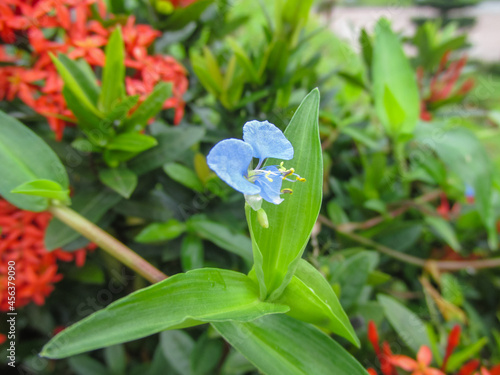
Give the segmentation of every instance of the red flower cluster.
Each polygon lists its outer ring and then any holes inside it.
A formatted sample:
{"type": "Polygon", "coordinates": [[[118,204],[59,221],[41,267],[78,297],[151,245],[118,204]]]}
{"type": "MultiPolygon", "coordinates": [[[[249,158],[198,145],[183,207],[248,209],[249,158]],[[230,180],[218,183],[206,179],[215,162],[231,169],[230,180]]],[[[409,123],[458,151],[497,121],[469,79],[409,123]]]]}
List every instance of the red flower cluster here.
{"type": "Polygon", "coordinates": [[[58,273],[57,259],[68,262],[74,260],[78,267],[85,265],[86,251],[96,249],[95,245],[91,244],[84,248],[71,252],[66,252],[60,249],[49,252],[44,246],[44,233],[52,216],[47,212],[37,213],[21,210],[13,206],[5,200],[0,198],[0,292],[0,311],[7,311],[9,307],[7,297],[7,287],[8,261],[15,261],[16,308],[22,307],[32,301],[38,305],[44,304],[46,297],[51,294],[54,288],[53,284],[61,280],[63,276],[58,273]]]}
{"type": "MultiPolygon", "coordinates": [[[[422,94],[421,109],[420,118],[426,122],[432,120],[432,115],[429,110],[437,104],[441,102],[453,102],[463,98],[474,86],[474,80],[471,78],[467,79],[457,90],[455,87],[457,82],[467,61],[467,56],[464,56],[458,60],[450,63],[448,66],[450,52],[448,51],[443,56],[440,62],[437,72],[431,77],[429,91],[427,94],[422,94]]],[[[417,77],[420,89],[422,92],[424,73],[423,69],[420,66],[417,70],[417,77]]]]}
{"type": "MultiPolygon", "coordinates": [[[[455,325],[448,336],[448,340],[444,358],[440,369],[430,367],[432,360],[432,353],[429,347],[422,345],[418,351],[416,360],[407,356],[401,355],[394,355],[391,351],[387,342],[383,341],[383,350],[380,350],[378,332],[376,326],[372,320],[368,325],[368,338],[374,348],[380,364],[382,375],[398,375],[396,368],[400,368],[414,375],[445,375],[445,373],[449,359],[455,349],[459,345],[460,339],[461,329],[459,325],[455,325]]],[[[500,365],[488,370],[484,367],[481,367],[480,372],[476,372],[480,364],[478,360],[473,359],[462,366],[456,375],[500,375],[500,365]]],[[[367,370],[370,375],[377,375],[377,370],[370,368],[367,370]]]]}
{"type": "MultiPolygon", "coordinates": [[[[14,64],[0,68],[0,100],[13,100],[17,98],[47,118],[58,139],[62,138],[64,127],[75,120],[62,95],[63,82],[58,75],[49,54],[66,53],[71,59],[84,59],[92,67],[104,66],[105,61],[104,48],[114,26],[106,28],[96,18],[106,19],[108,24],[116,24],[111,15],[107,14],[103,0],[3,0],[0,5],[0,37],[10,48],[0,45],[0,62],[14,64]],[[8,54],[12,49],[14,54],[8,54]]],[[[173,83],[173,97],[165,101],[164,108],[175,108],[174,124],[179,123],[184,113],[184,104],[182,97],[188,86],[185,69],[172,57],[160,55],[148,55],[147,49],[160,34],[149,26],[135,24],[135,19],[132,15],[123,26],[123,33],[126,52],[126,66],[134,72],[126,81],[126,89],[129,94],[140,94],[142,100],[152,91],[155,85],[161,81],[169,81],[173,83]]]]}

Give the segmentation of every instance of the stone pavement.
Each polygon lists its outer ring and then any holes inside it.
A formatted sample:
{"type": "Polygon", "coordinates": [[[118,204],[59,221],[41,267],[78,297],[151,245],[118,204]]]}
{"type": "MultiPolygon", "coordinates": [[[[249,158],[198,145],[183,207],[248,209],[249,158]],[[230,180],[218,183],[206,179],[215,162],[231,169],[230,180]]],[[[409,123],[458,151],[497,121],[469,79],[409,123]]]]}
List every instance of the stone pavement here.
{"type": "MultiPolygon", "coordinates": [[[[360,29],[364,27],[372,31],[375,24],[380,17],[385,17],[391,20],[395,30],[401,31],[406,35],[411,35],[414,31],[415,27],[411,21],[412,17],[431,17],[436,15],[435,10],[431,8],[419,7],[403,7],[395,5],[384,7],[336,7],[328,21],[332,30],[341,37],[349,41],[358,50],[358,38],[360,29]]],[[[469,51],[470,57],[500,63],[500,2],[494,1],[486,1],[475,7],[458,11],[456,15],[462,15],[476,17],[476,25],[469,32],[469,40],[473,47],[469,51]]],[[[397,0],[393,2],[397,5],[397,0]]]]}

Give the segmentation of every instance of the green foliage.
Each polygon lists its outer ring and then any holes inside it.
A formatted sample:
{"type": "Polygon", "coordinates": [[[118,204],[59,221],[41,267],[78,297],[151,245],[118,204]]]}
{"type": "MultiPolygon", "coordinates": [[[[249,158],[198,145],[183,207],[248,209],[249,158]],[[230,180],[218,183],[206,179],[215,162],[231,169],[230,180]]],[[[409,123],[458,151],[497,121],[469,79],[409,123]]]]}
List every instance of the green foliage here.
{"type": "Polygon", "coordinates": [[[267,314],[282,313],[288,310],[288,306],[259,301],[257,287],[248,277],[242,274],[226,270],[205,268],[173,276],[166,280],[136,292],[116,302],[69,327],[55,337],[43,348],[41,355],[50,358],[60,358],[132,340],[165,330],[181,328],[210,322],[225,321],[229,319],[240,321],[250,321],[267,314]],[[131,309],[132,304],[135,308],[131,309]]]}
{"type": "Polygon", "coordinates": [[[415,74],[408,60],[403,51],[402,46],[397,36],[393,33],[387,20],[383,19],[377,23],[373,51],[373,65],[372,69],[373,85],[373,97],[377,114],[388,135],[395,138],[405,134],[412,134],[419,116],[419,97],[415,74]]]}
{"type": "Polygon", "coordinates": [[[326,335],[315,328],[298,320],[282,315],[274,315],[245,323],[233,322],[211,323],[232,346],[236,348],[260,370],[267,374],[329,374],[333,373],[346,374],[367,374],[366,370],[338,344],[326,335]]]}
{"type": "Polygon", "coordinates": [[[49,198],[63,200],[67,199],[69,182],[65,168],[52,150],[44,141],[25,126],[0,110],[0,156],[2,161],[0,165],[0,194],[11,203],[23,209],[33,211],[42,211],[48,208],[49,198]],[[24,194],[16,194],[15,189],[24,194]]]}
{"type": "MultiPolygon", "coordinates": [[[[83,59],[73,60],[62,53],[52,58],[64,83],[63,98],[77,120],[56,143],[45,120],[16,101],[3,102],[0,117],[0,195],[23,210],[45,211],[53,204],[68,203],[71,189],[72,208],[171,277],[151,286],[101,250],[86,253],[86,264],[80,269],[71,262],[57,262],[57,274],[65,275],[43,306],[28,305],[21,309],[19,362],[23,369],[40,360],[26,353],[38,353],[44,343],[43,356],[69,359],[51,362],[45,373],[106,374],[301,374],[367,374],[360,364],[378,367],[365,330],[369,321],[376,322],[381,342],[398,343],[397,353],[414,357],[423,344],[432,348],[435,367],[441,367],[451,327],[461,325],[461,341],[449,359],[446,372],[457,372],[470,358],[480,358],[485,366],[500,360],[498,274],[487,268],[499,263],[494,251],[498,243],[497,223],[500,213],[498,104],[495,100],[496,75],[476,62],[465,65],[466,36],[454,24],[426,23],[407,39],[397,35],[387,20],[379,20],[373,35],[362,29],[359,53],[320,24],[310,11],[313,1],[279,0],[271,4],[249,0],[233,3],[204,0],[180,8],[167,1],[133,2],[110,1],[109,8],[121,14],[102,19],[96,6],[88,18],[114,30],[105,49],[105,67],[90,67],[83,59]],[[241,138],[241,125],[253,119],[274,122],[292,143],[296,154],[286,164],[307,180],[283,185],[294,190],[280,205],[263,203],[264,211],[243,210],[244,200],[209,169],[205,157],[219,139],[241,138]],[[161,110],[177,86],[160,82],[147,98],[125,93],[125,78],[139,79],[139,71],[124,63],[133,43],[127,18],[133,14],[140,25],[151,25],[163,34],[146,51],[175,57],[188,72],[189,88],[183,98],[187,106],[180,126],[169,126],[170,114],[161,110]],[[410,44],[417,53],[407,56],[403,43],[410,44]],[[68,326],[51,340],[55,326],[68,326]],[[103,347],[93,354],[76,354],[103,347]]],[[[55,217],[45,231],[45,248],[72,251],[88,245],[90,241],[55,217]]],[[[43,36],[57,43],[58,34],[43,36]]],[[[72,256],[82,262],[81,250],[72,256]]],[[[11,239],[2,233],[2,245],[11,239]]]]}

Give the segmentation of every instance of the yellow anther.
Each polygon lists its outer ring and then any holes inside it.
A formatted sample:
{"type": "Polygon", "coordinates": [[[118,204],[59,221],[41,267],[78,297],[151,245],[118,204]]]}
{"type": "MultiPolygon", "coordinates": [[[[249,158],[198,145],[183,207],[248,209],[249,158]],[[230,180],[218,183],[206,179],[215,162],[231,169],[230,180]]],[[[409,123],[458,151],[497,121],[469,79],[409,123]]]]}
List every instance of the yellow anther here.
{"type": "Polygon", "coordinates": [[[284,177],[286,177],[294,173],[295,172],[294,168],[289,169],[291,170],[286,170],[285,169],[284,174],[285,172],[284,177]]]}
{"type": "Polygon", "coordinates": [[[305,182],[306,180],[306,179],[299,176],[297,176],[296,180],[300,181],[301,182],[305,182]]]}
{"type": "Polygon", "coordinates": [[[293,194],[293,190],[289,188],[285,188],[281,190],[281,193],[286,194],[293,194]]]}
{"type": "Polygon", "coordinates": [[[271,171],[268,171],[265,176],[265,178],[270,182],[274,182],[272,181],[274,180],[269,177],[271,173],[271,171]]]}

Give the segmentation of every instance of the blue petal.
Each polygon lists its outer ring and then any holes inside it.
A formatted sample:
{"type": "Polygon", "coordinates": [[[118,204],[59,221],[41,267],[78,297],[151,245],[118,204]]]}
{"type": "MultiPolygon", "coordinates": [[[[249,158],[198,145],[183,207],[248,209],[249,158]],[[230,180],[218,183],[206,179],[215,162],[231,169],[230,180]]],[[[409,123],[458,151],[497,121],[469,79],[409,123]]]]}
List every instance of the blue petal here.
{"type": "Polygon", "coordinates": [[[244,141],[251,145],[254,151],[253,156],[261,160],[270,157],[285,160],[289,160],[293,158],[294,152],[292,144],[288,141],[281,130],[267,121],[260,122],[255,120],[246,123],[243,128],[243,137],[244,141]]]}
{"type": "Polygon", "coordinates": [[[475,190],[472,186],[467,184],[466,186],[466,190],[465,193],[466,197],[468,197],[473,198],[475,195],[475,190]]]}
{"type": "MultiPolygon", "coordinates": [[[[274,204],[280,204],[283,200],[280,196],[282,183],[283,181],[281,175],[275,176],[269,176],[272,180],[272,182],[267,179],[264,175],[260,175],[255,182],[255,185],[260,186],[261,190],[260,194],[264,200],[274,204]]],[[[270,166],[263,169],[268,170],[274,172],[279,173],[278,168],[274,166],[270,166]]]]}
{"type": "Polygon", "coordinates": [[[251,195],[258,194],[261,189],[257,186],[247,180],[244,176],[247,174],[248,168],[252,160],[252,156],[253,150],[251,146],[241,140],[235,139],[227,139],[218,143],[212,148],[207,157],[207,164],[218,176],[230,186],[241,193],[251,195]]]}

